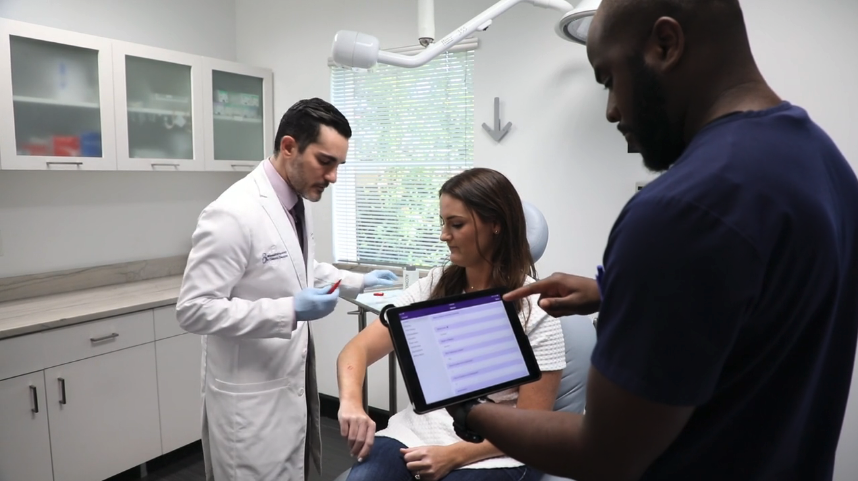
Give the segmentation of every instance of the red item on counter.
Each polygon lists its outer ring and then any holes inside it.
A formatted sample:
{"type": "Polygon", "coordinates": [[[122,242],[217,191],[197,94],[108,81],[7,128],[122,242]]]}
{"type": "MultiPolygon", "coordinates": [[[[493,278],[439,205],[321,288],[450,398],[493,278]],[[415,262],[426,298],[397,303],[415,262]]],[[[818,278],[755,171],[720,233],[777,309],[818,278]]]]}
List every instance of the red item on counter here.
{"type": "Polygon", "coordinates": [[[76,157],[80,156],[80,140],[78,136],[53,136],[53,156],[63,156],[76,157]]]}

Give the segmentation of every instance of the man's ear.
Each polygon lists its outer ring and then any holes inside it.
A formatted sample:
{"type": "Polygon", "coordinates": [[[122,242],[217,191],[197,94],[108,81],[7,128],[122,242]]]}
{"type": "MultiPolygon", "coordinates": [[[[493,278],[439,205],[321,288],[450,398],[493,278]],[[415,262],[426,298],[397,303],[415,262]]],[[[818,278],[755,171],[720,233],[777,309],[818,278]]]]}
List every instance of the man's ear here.
{"type": "Polygon", "coordinates": [[[645,60],[648,65],[659,73],[666,73],[674,69],[679,63],[684,53],[686,39],[681,25],[674,19],[670,17],[661,17],[655,22],[645,50],[645,60]]]}
{"type": "Polygon", "coordinates": [[[292,136],[284,135],[281,140],[280,145],[280,151],[287,157],[292,157],[298,153],[298,143],[292,136]]]}

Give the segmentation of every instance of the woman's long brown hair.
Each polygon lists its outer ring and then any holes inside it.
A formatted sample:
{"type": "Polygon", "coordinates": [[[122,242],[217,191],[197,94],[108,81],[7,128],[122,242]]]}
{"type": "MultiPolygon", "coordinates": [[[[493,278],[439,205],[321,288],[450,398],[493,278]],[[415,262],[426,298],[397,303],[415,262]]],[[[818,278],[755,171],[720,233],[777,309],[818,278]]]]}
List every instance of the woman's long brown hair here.
{"type": "MultiPolygon", "coordinates": [[[[473,168],[456,175],[444,183],[439,192],[439,197],[445,194],[462,202],[470,212],[472,217],[476,215],[486,224],[498,224],[500,233],[495,234],[490,258],[477,247],[479,254],[492,265],[491,287],[503,287],[509,290],[517,289],[523,285],[528,275],[535,279],[537,275],[526,234],[526,225],[521,199],[511,182],[502,174],[494,170],[485,168],[473,168]]],[[[433,299],[460,294],[467,288],[466,270],[463,266],[447,265],[429,297],[433,299]]],[[[523,307],[523,302],[516,301],[516,311],[521,314],[523,307]]],[[[475,237],[479,239],[479,231],[475,237]]]]}

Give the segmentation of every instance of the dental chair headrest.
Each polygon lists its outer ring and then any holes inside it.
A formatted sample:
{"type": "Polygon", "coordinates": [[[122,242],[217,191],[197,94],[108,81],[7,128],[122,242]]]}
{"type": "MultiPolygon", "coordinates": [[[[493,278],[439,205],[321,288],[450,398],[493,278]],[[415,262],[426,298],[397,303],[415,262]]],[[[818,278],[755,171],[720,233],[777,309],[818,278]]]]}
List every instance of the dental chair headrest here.
{"type": "Polygon", "coordinates": [[[522,201],[526,226],[526,233],[534,263],[538,261],[544,253],[547,246],[549,235],[549,231],[547,223],[542,213],[538,208],[526,201],[522,201]]]}

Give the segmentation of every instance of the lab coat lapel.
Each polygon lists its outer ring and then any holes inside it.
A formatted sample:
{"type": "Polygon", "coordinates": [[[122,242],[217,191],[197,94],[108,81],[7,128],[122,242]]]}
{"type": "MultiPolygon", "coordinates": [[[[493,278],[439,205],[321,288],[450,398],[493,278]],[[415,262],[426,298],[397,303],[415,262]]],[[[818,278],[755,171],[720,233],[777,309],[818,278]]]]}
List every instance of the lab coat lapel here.
{"type": "Polygon", "coordinates": [[[262,163],[254,171],[254,179],[259,189],[260,202],[275,226],[281,239],[286,247],[290,259],[302,287],[307,287],[307,271],[302,252],[296,233],[287,215],[266,175],[262,163]]]}

